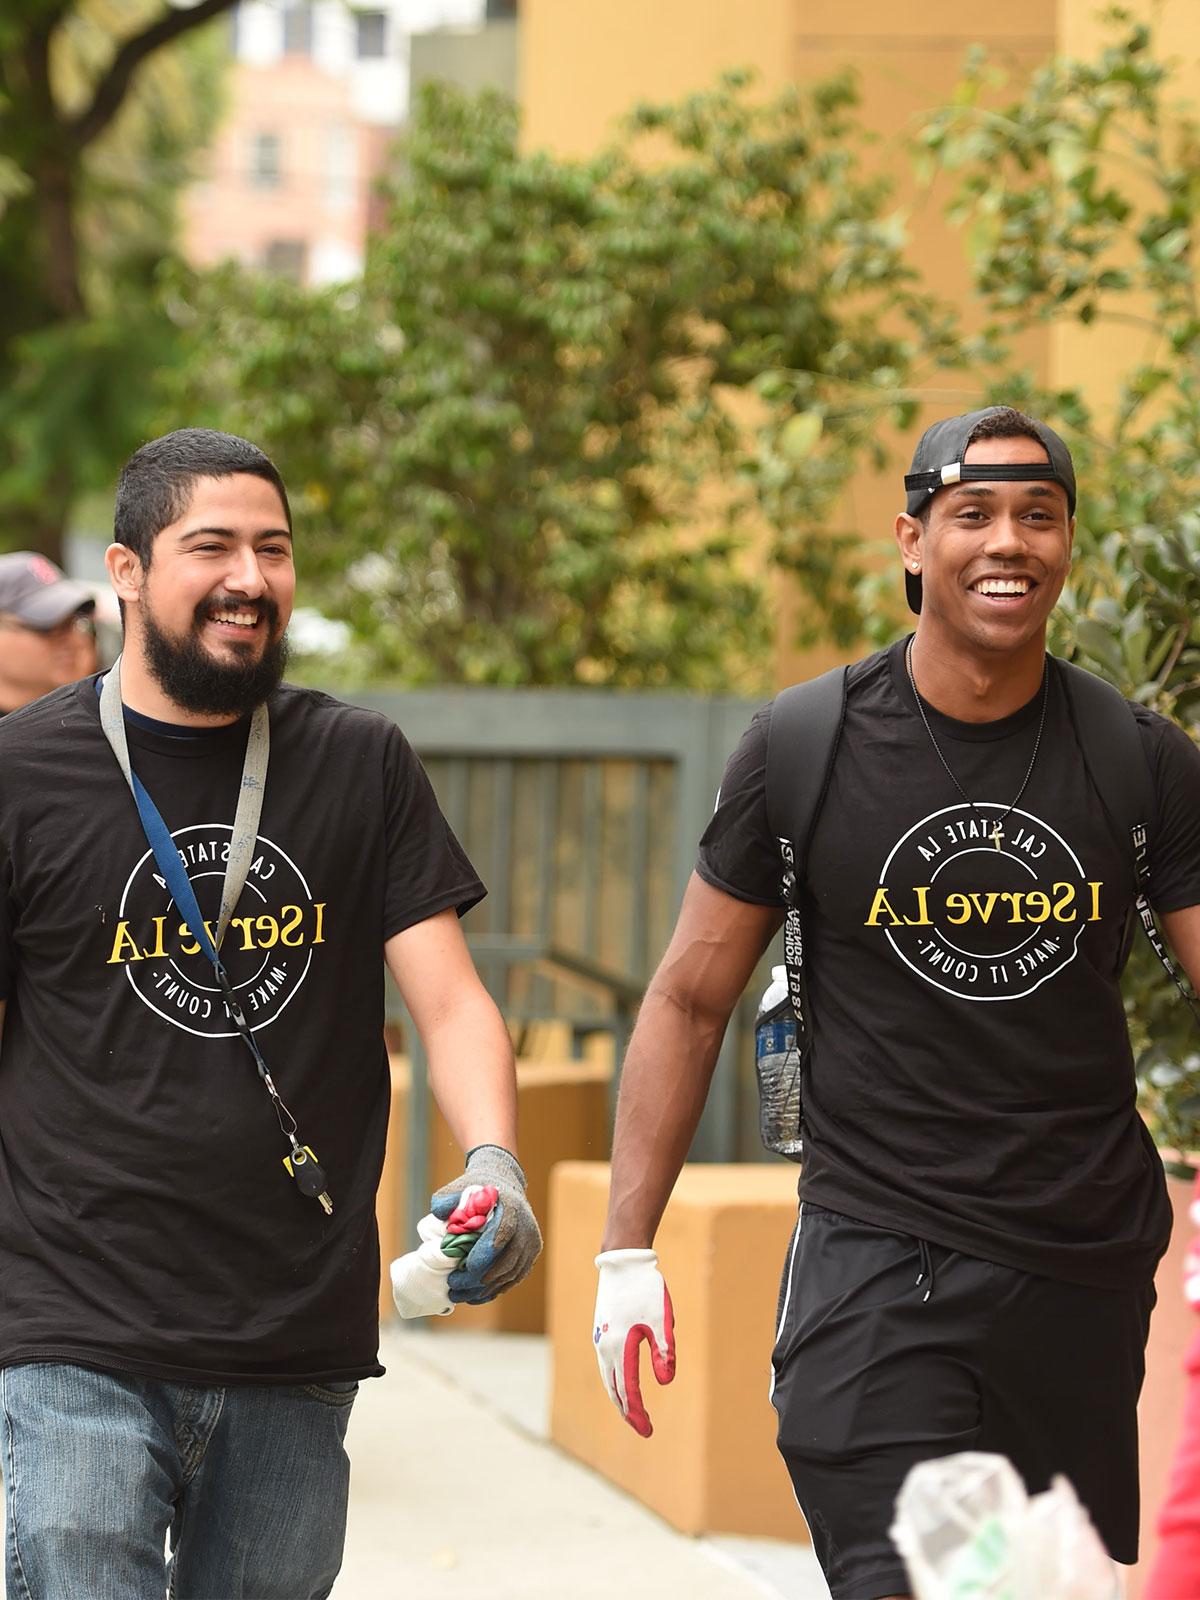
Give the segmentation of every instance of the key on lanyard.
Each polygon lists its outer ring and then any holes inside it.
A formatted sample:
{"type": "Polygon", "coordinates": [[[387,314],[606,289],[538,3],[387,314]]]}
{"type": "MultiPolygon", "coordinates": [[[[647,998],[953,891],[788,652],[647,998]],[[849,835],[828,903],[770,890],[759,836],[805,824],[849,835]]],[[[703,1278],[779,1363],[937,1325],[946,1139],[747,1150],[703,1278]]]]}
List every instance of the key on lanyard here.
{"type": "Polygon", "coordinates": [[[295,1145],[290,1156],[283,1158],[283,1163],[304,1197],[317,1199],[327,1214],[332,1215],[333,1205],[326,1188],[326,1178],[311,1147],[295,1145]]]}

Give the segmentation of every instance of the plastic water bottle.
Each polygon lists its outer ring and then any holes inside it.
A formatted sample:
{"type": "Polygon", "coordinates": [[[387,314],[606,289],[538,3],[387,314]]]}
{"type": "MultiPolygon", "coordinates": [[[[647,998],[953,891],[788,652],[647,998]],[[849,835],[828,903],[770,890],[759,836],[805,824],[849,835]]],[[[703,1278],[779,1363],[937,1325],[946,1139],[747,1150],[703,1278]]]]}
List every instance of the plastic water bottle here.
{"type": "Polygon", "coordinates": [[[801,1059],[797,1044],[797,1027],[788,992],[786,969],[781,965],[772,968],[771,981],[760,1000],[755,1026],[756,1068],[759,1092],[760,1132],[763,1143],[768,1150],[798,1161],[802,1152],[801,1125],[801,1059]]]}

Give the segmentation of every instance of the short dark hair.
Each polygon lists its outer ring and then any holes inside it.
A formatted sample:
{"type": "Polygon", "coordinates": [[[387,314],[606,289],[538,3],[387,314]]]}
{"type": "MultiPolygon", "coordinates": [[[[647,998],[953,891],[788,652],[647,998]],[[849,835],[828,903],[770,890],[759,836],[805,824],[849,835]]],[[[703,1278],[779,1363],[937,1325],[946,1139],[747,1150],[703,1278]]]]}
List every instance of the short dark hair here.
{"type": "Polygon", "coordinates": [[[1020,437],[1031,437],[1044,447],[1044,442],[1038,431],[1036,421],[1014,407],[999,407],[985,415],[973,428],[967,440],[967,446],[981,440],[1020,437]]]}
{"type": "Polygon", "coordinates": [[[203,477],[221,478],[238,474],[254,475],[272,484],[280,496],[290,533],[292,521],[286,489],[278,469],[260,448],[239,436],[208,429],[185,427],[145,443],[125,463],[118,482],[114,513],[114,540],[134,551],[145,569],[150,565],[154,540],[158,533],[184,514],[196,479],[203,477]]]}
{"type": "MultiPolygon", "coordinates": [[[[1045,443],[1039,435],[1035,420],[1015,408],[1004,406],[991,411],[976,424],[968,437],[964,450],[974,443],[982,440],[1027,437],[1032,438],[1045,448],[1045,443]]],[[[928,527],[934,495],[930,494],[917,515],[923,527],[928,527]]]]}

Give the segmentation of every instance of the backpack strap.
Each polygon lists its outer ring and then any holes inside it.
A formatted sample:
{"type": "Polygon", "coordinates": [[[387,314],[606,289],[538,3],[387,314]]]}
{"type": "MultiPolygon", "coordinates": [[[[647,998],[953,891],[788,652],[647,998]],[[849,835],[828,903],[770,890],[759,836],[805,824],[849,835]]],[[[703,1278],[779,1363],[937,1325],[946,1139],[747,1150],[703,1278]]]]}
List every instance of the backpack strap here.
{"type": "Polygon", "coordinates": [[[774,700],[768,736],[765,789],[768,825],[779,844],[783,868],[782,887],[785,906],[784,955],[790,1001],[797,1021],[797,1044],[802,1053],[807,1048],[809,1028],[803,957],[799,883],[815,822],[827,791],[845,713],[847,668],[841,666],[817,678],[785,689],[774,700]]]}
{"type": "MultiPolygon", "coordinates": [[[[1135,896],[1133,916],[1140,924],[1162,966],[1200,1026],[1200,1008],[1182,980],[1160,932],[1147,893],[1150,874],[1150,830],[1156,817],[1156,799],[1153,775],[1131,707],[1112,685],[1075,665],[1056,659],[1056,665],[1063,671],[1069,708],[1088,772],[1104,808],[1123,845],[1128,842],[1132,857],[1135,896]]],[[[1123,967],[1134,933],[1130,926],[1123,945],[1118,968],[1123,967]]]]}
{"type": "Polygon", "coordinates": [[[1153,778],[1135,717],[1127,701],[1112,684],[1073,664],[1053,658],[1065,685],[1069,709],[1088,774],[1123,849],[1131,852],[1136,893],[1144,888],[1149,876],[1149,834],[1156,808],[1153,778]]]}

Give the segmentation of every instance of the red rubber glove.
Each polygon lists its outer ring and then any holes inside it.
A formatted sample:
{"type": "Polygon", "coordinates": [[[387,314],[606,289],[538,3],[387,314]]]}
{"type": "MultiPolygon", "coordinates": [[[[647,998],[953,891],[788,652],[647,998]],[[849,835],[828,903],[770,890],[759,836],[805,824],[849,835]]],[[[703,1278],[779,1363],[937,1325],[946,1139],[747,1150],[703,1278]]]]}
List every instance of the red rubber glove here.
{"type": "Polygon", "coordinates": [[[670,1297],[652,1249],[620,1249],[601,1253],[594,1259],[599,1272],[593,1338],[601,1375],[610,1397],[626,1421],[642,1438],[651,1436],[653,1428],[642,1398],[640,1378],[640,1347],[643,1339],[649,1346],[652,1371],[660,1386],[671,1382],[675,1373],[675,1356],[673,1312],[670,1297]]]}

